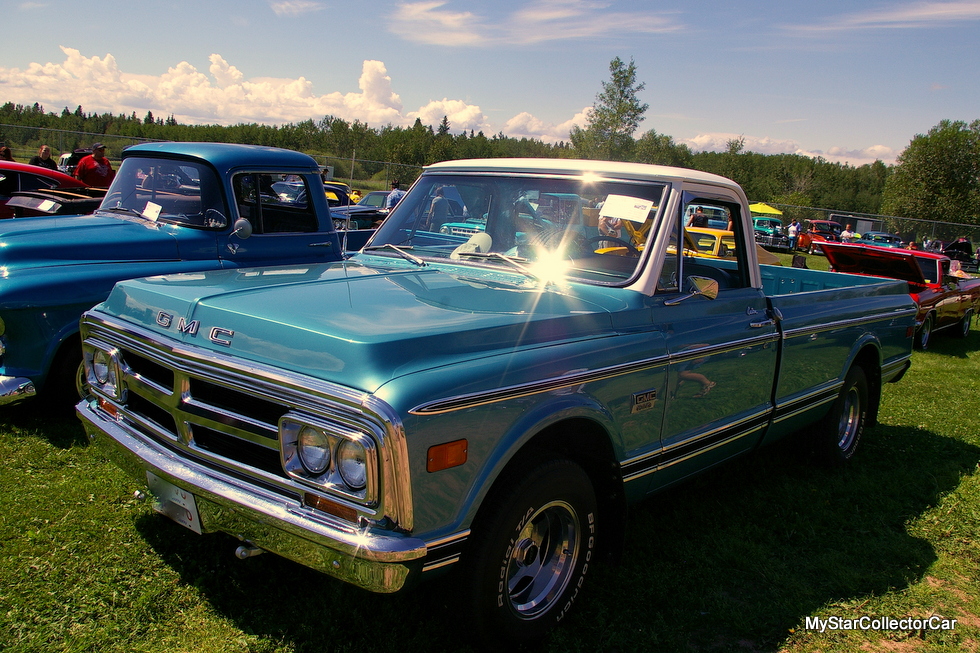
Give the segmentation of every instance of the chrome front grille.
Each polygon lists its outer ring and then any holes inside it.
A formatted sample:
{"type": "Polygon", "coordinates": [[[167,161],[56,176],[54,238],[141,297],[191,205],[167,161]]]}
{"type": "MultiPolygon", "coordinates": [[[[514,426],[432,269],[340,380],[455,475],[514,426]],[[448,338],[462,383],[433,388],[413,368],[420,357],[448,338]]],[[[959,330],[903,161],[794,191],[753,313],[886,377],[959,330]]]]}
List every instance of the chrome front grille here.
{"type": "Polygon", "coordinates": [[[290,498],[300,497],[311,490],[354,505],[362,517],[404,524],[410,517],[407,452],[400,423],[388,405],[364,393],[193,346],[108,317],[90,313],[83,316],[82,333],[85,351],[112,351],[119,362],[119,399],[98,395],[107,415],[177,454],[220,473],[251,482],[290,498]],[[287,415],[311,416],[323,423],[335,425],[337,430],[367,434],[377,450],[379,478],[396,478],[395,482],[384,483],[359,499],[297,478],[286,471],[279,440],[279,420],[287,415]]]}

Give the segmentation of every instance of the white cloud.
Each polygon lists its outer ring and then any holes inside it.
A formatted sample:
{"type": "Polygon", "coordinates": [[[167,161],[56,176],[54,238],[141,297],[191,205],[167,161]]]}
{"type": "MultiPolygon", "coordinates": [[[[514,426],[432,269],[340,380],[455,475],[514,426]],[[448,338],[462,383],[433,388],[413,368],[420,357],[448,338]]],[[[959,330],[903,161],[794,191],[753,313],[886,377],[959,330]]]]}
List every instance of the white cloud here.
{"type": "Polygon", "coordinates": [[[813,158],[820,157],[828,161],[849,164],[856,167],[880,160],[887,164],[894,164],[899,152],[890,147],[879,145],[857,150],[840,147],[832,147],[826,150],[809,150],[802,148],[795,140],[784,140],[727,133],[706,133],[687,139],[679,139],[678,142],[688,145],[692,150],[722,152],[727,150],[729,140],[744,139],[743,151],[764,154],[795,154],[813,158]]]}
{"type": "Polygon", "coordinates": [[[570,132],[573,126],[585,127],[587,123],[587,114],[591,107],[586,107],[570,119],[559,124],[546,123],[527,112],[523,112],[507,121],[503,130],[505,135],[515,138],[524,138],[541,140],[549,143],[568,142],[570,132]]]}
{"type": "Polygon", "coordinates": [[[298,122],[330,115],[350,121],[357,120],[376,126],[388,124],[405,127],[419,117],[428,124],[438,125],[444,115],[448,116],[454,129],[488,129],[486,119],[479,107],[457,100],[445,99],[431,102],[413,112],[405,112],[399,95],[395,93],[383,62],[364,60],[358,92],[317,95],[308,79],[247,78],[245,74],[218,54],[211,55],[207,74],[185,60],[158,76],[134,75],[121,72],[113,55],[85,57],[77,49],[61,47],[66,59],[60,63],[31,64],[24,70],[0,67],[0,96],[6,101],[24,104],[40,103],[50,110],[80,105],[87,112],[128,114],[134,111],[141,116],[148,110],[159,116],[174,115],[179,122],[194,124],[207,123],[227,124],[256,122],[271,124],[298,122]]]}
{"type": "Polygon", "coordinates": [[[816,24],[787,26],[792,31],[802,33],[836,33],[842,30],[910,29],[958,24],[962,21],[973,21],[980,20],[980,0],[966,0],[959,2],[921,2],[896,5],[885,5],[875,10],[847,14],[816,24]]]}
{"type": "Polygon", "coordinates": [[[420,2],[401,2],[388,21],[388,30],[410,41],[432,45],[486,47],[505,45],[525,45],[550,41],[598,39],[602,37],[673,32],[683,27],[665,14],[657,15],[648,11],[634,12],[607,12],[608,3],[589,0],[534,0],[527,6],[499,19],[493,19],[467,11],[455,11],[448,8],[449,0],[424,0],[420,2]]]}
{"type": "Polygon", "coordinates": [[[277,16],[297,16],[320,10],[324,8],[320,3],[309,0],[281,0],[268,3],[277,16]]]}
{"type": "Polygon", "coordinates": [[[417,116],[425,125],[440,125],[444,116],[448,119],[452,132],[467,131],[488,131],[490,127],[480,107],[468,104],[460,100],[451,100],[444,98],[443,100],[430,102],[416,112],[409,113],[408,117],[413,120],[417,116]]]}

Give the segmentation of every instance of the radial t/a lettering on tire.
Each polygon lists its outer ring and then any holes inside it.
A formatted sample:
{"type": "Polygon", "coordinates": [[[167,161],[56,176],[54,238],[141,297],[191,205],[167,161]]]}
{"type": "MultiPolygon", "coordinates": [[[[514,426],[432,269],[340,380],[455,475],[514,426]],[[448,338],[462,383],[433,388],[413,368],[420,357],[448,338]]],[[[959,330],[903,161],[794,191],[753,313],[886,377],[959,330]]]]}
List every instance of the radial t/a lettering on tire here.
{"type": "Polygon", "coordinates": [[[488,647],[519,644],[539,639],[564,618],[576,603],[595,554],[599,526],[595,494],[590,479],[581,467],[568,460],[553,460],[538,465],[519,475],[511,487],[493,497],[494,503],[474,527],[475,545],[469,560],[465,563],[463,579],[468,586],[470,615],[481,645],[488,647]]]}

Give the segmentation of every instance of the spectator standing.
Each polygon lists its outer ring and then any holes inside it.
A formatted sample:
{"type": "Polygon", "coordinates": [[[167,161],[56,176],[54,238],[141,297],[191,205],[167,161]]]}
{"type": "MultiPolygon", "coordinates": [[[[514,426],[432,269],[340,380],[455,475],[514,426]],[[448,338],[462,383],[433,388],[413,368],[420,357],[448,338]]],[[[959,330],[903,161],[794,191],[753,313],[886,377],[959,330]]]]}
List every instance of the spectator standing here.
{"type": "Polygon", "coordinates": [[[703,207],[697,206],[695,212],[690,217],[690,218],[686,226],[703,228],[708,226],[708,216],[704,212],[703,207]]]}
{"type": "Polygon", "coordinates": [[[855,239],[856,235],[851,224],[847,224],[844,230],[840,233],[841,242],[848,243],[852,242],[855,239]]]}
{"type": "Polygon", "coordinates": [[[429,215],[429,230],[434,231],[439,231],[440,227],[447,221],[449,214],[449,202],[444,195],[444,188],[440,186],[436,190],[430,206],[429,215]]]}
{"type": "Polygon", "coordinates": [[[75,177],[81,181],[91,186],[102,187],[108,187],[114,178],[115,172],[112,168],[110,161],[105,156],[105,145],[101,143],[95,143],[92,147],[92,154],[84,157],[80,160],[75,170],[75,177]]]}
{"type": "Polygon", "coordinates": [[[787,232],[789,243],[789,247],[791,251],[795,251],[797,246],[798,238],[801,225],[795,217],[787,227],[787,232]]]}
{"type": "Polygon", "coordinates": [[[49,145],[42,145],[39,149],[37,154],[29,160],[29,164],[57,171],[57,164],[54,159],[51,158],[51,151],[49,145]]]}
{"type": "Polygon", "coordinates": [[[400,183],[396,180],[391,183],[391,190],[385,200],[385,208],[390,210],[396,206],[400,200],[407,192],[401,189],[400,188],[400,183]]]}
{"type": "Polygon", "coordinates": [[[0,146],[0,160],[14,162],[10,148],[4,145],[5,146],[0,146]]]}

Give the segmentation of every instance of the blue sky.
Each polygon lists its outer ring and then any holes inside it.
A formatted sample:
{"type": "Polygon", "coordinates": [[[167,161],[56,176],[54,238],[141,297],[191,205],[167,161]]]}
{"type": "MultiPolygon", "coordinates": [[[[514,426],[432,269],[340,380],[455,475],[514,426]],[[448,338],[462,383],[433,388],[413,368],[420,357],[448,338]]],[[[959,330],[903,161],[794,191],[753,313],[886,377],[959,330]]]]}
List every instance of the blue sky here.
{"type": "Polygon", "coordinates": [[[744,137],[747,149],[764,153],[795,152],[858,165],[880,159],[890,164],[916,134],[924,133],[943,119],[970,121],[980,118],[980,0],[953,2],[797,2],[690,0],[684,2],[592,0],[499,0],[493,3],[458,0],[387,1],[289,0],[184,0],[81,3],[67,0],[4,0],[4,39],[0,49],[0,102],[41,103],[49,112],[81,104],[86,111],[171,115],[186,123],[295,122],[331,115],[372,125],[409,125],[417,118],[435,126],[446,114],[455,132],[463,129],[564,141],[572,124],[582,125],[614,57],[635,61],[639,80],[647,84],[639,98],[650,105],[637,136],[651,128],[697,150],[719,150],[731,138],[744,137]]]}

